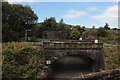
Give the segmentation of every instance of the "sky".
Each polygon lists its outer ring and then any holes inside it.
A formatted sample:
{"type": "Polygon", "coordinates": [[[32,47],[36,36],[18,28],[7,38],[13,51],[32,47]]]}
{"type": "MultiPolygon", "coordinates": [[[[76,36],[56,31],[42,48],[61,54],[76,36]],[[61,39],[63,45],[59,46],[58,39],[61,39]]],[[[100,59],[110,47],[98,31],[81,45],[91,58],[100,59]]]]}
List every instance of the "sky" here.
{"type": "MultiPolygon", "coordinates": [[[[57,22],[59,22],[62,18],[64,21],[64,23],[72,25],[79,25],[84,26],[88,28],[92,28],[93,26],[93,25],[97,27],[101,27],[105,25],[105,23],[108,23],[109,24],[111,28],[118,28],[118,2],[89,2],[85,1],[87,2],[41,2],[43,1],[39,2],[32,2],[32,0],[29,1],[31,2],[14,2],[17,4],[27,5],[30,6],[37,16],[39,17],[38,22],[43,22],[46,18],[55,17],[57,22]]],[[[12,2],[11,0],[11,2],[9,1],[11,4],[12,2]]]]}

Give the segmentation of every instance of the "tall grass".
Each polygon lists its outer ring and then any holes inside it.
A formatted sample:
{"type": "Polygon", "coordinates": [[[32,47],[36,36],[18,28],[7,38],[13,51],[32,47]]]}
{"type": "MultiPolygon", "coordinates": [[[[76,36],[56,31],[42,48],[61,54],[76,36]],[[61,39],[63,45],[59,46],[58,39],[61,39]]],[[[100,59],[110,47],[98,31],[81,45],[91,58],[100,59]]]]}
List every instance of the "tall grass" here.
{"type": "Polygon", "coordinates": [[[120,51],[119,46],[110,46],[112,47],[108,47],[104,48],[105,56],[106,69],[111,69],[120,68],[120,51]]]}

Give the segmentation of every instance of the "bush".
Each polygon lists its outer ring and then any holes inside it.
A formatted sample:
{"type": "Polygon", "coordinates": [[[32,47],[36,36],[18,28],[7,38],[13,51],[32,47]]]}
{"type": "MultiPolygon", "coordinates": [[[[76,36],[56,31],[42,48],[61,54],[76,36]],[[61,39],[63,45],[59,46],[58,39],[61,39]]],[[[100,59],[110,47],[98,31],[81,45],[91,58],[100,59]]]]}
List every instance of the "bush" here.
{"type": "Polygon", "coordinates": [[[118,46],[110,46],[112,47],[108,47],[104,48],[105,53],[105,57],[106,69],[111,69],[120,68],[120,58],[119,60],[120,56],[120,53],[119,55],[120,49],[119,51],[118,46]]]}
{"type": "Polygon", "coordinates": [[[5,78],[9,78],[7,79],[18,78],[44,78],[45,76],[46,75],[42,76],[39,74],[46,71],[42,68],[45,66],[44,61],[44,52],[42,48],[38,48],[34,46],[29,45],[24,43],[17,43],[13,42],[11,43],[3,43],[3,75],[2,73],[4,79],[5,78]]]}
{"type": "Polygon", "coordinates": [[[80,38],[80,32],[76,29],[75,29],[71,31],[70,35],[70,39],[77,40],[80,38]]]}
{"type": "Polygon", "coordinates": [[[97,37],[106,37],[107,35],[107,33],[105,29],[101,27],[100,27],[97,32],[97,34],[96,32],[97,37]]]}

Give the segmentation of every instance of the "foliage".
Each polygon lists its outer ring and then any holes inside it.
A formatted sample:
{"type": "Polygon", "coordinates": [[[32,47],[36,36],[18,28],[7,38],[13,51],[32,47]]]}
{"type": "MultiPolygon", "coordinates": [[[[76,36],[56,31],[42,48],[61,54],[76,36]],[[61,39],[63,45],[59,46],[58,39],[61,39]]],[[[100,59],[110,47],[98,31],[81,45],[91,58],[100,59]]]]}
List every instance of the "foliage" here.
{"type": "MultiPolygon", "coordinates": [[[[120,57],[119,53],[120,51],[118,47],[119,46],[115,46],[111,45],[111,47],[106,47],[104,48],[105,56],[106,69],[111,69],[120,68],[120,57]]],[[[110,46],[110,45],[109,44],[109,46],[110,46]]]]}
{"type": "Polygon", "coordinates": [[[82,27],[78,25],[74,26],[72,26],[71,30],[72,29],[69,36],[70,36],[70,39],[78,40],[82,34],[85,30],[84,28],[80,28],[82,27]]]}
{"type": "Polygon", "coordinates": [[[112,30],[117,30],[117,28],[112,28],[112,30]]]}
{"type": "Polygon", "coordinates": [[[108,43],[115,44],[119,41],[118,40],[119,35],[114,32],[113,32],[110,30],[106,30],[106,36],[104,37],[96,37],[100,40],[101,40],[102,43],[108,43]]]}
{"type": "Polygon", "coordinates": [[[107,38],[109,39],[107,40],[113,39],[114,40],[118,38],[118,35],[113,32],[108,32],[107,38]]]}
{"type": "Polygon", "coordinates": [[[73,31],[75,29],[77,29],[80,33],[81,34],[86,30],[84,29],[85,27],[84,25],[81,29],[81,26],[77,25],[76,26],[72,26],[73,31]]]}
{"type": "Polygon", "coordinates": [[[94,24],[92,28],[94,31],[95,27],[94,24]]]}
{"type": "Polygon", "coordinates": [[[94,30],[89,30],[91,31],[86,31],[83,33],[83,37],[88,40],[91,40],[96,38],[96,32],[98,31],[94,30]]]}
{"type": "Polygon", "coordinates": [[[83,37],[86,39],[90,40],[93,39],[100,39],[98,40],[102,43],[107,43],[116,44],[118,42],[119,34],[118,34],[115,32],[111,30],[106,30],[105,28],[101,27],[97,29],[93,29],[87,30],[83,33],[83,37]]]}
{"type": "Polygon", "coordinates": [[[3,43],[3,75],[2,73],[4,79],[5,78],[9,78],[7,79],[18,78],[41,78],[45,77],[45,69],[42,69],[45,67],[44,60],[44,53],[42,48],[38,48],[27,44],[25,43],[17,43],[13,42],[11,43],[3,43]],[[41,76],[40,74],[43,73],[44,71],[44,75],[41,76]]]}
{"type": "Polygon", "coordinates": [[[74,40],[78,40],[80,37],[80,31],[79,33],[78,29],[73,29],[70,34],[70,38],[74,40]]]}
{"type": "Polygon", "coordinates": [[[35,36],[34,34],[35,38],[42,38],[42,31],[44,31],[45,30],[42,24],[43,23],[39,23],[35,24],[35,28],[34,26],[35,29],[34,33],[35,31],[35,36]]]}
{"type": "Polygon", "coordinates": [[[59,23],[57,23],[55,18],[53,17],[46,19],[44,22],[36,24],[36,29],[35,33],[36,31],[36,36],[42,38],[42,32],[45,31],[60,31],[65,32],[69,37],[70,31],[70,26],[64,23],[63,19],[60,20],[59,23]]]}
{"type": "Polygon", "coordinates": [[[107,22],[104,27],[105,28],[103,29],[110,30],[110,28],[107,22]]]}
{"type": "Polygon", "coordinates": [[[58,31],[62,31],[66,30],[65,27],[66,26],[63,21],[63,19],[61,19],[57,25],[57,29],[58,31]]]}
{"type": "Polygon", "coordinates": [[[18,4],[10,4],[6,2],[3,2],[2,9],[3,14],[2,17],[2,23],[3,21],[2,28],[3,38],[2,38],[4,42],[15,41],[23,41],[24,39],[25,34],[25,30],[30,29],[31,29],[31,32],[28,32],[27,36],[31,38],[30,42],[31,41],[38,41],[40,37],[41,39],[42,37],[42,32],[45,31],[61,31],[66,33],[67,35],[67,39],[79,39],[79,37],[83,35],[84,38],[84,32],[87,36],[86,35],[85,39],[93,39],[97,38],[103,40],[103,42],[107,41],[108,40],[112,40],[112,42],[116,42],[117,36],[115,33],[111,32],[109,32],[110,28],[107,22],[104,27],[100,27],[97,32],[94,25],[91,30],[88,31],[84,29],[88,29],[84,27],[86,26],[82,26],[82,27],[78,25],[74,26],[67,24],[64,23],[63,19],[61,19],[57,24],[55,17],[47,18],[42,22],[40,23],[36,23],[38,18],[36,15],[29,6],[25,6],[18,4]]]}
{"type": "Polygon", "coordinates": [[[2,16],[2,20],[3,24],[2,22],[3,41],[7,42],[8,41],[20,41],[23,36],[24,38],[25,30],[28,29],[32,29],[34,23],[35,24],[37,21],[38,17],[36,15],[29,6],[25,6],[18,4],[10,4],[7,2],[3,2],[2,7],[2,14],[3,12],[2,16]]]}
{"type": "Polygon", "coordinates": [[[44,29],[45,32],[45,30],[52,31],[56,30],[57,23],[54,17],[52,17],[50,18],[45,20],[42,25],[44,29]]]}
{"type": "Polygon", "coordinates": [[[99,37],[106,37],[107,35],[107,33],[105,29],[101,27],[100,27],[97,32],[96,35],[99,37]]]}

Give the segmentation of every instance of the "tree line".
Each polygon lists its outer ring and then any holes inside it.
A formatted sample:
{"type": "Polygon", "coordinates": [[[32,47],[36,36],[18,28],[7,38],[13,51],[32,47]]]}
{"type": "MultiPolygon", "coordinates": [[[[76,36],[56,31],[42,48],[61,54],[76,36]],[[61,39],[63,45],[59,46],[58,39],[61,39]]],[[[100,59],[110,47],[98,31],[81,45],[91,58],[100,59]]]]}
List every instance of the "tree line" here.
{"type": "Polygon", "coordinates": [[[38,18],[36,14],[32,10],[29,6],[25,6],[18,4],[10,4],[7,2],[3,2],[2,5],[2,14],[3,12],[2,19],[3,24],[2,27],[2,32],[3,36],[2,40],[3,42],[16,41],[24,41],[25,37],[25,31],[27,30],[31,30],[31,32],[29,32],[28,36],[33,38],[34,39],[38,38],[42,38],[42,32],[45,31],[62,31],[66,32],[68,36],[66,37],[70,39],[75,39],[76,36],[77,38],[79,37],[75,35],[80,35],[81,32],[84,31],[80,26],[75,26],[69,25],[64,23],[63,19],[62,19],[58,22],[57,23],[55,17],[48,18],[48,19],[46,18],[43,22],[39,23],[37,23],[38,18]]]}
{"type": "MultiPolygon", "coordinates": [[[[25,39],[25,31],[28,30],[32,30],[27,35],[34,41],[38,38],[42,38],[42,32],[45,31],[62,31],[66,33],[67,35],[67,39],[73,39],[77,40],[82,36],[83,32],[87,31],[86,30],[85,26],[76,25],[76,26],[71,25],[64,23],[64,21],[62,18],[58,23],[55,18],[56,17],[46,18],[43,22],[39,23],[36,21],[38,21],[38,17],[34,12],[29,6],[25,6],[18,4],[10,4],[7,2],[3,2],[2,5],[2,14],[3,12],[2,19],[2,40],[3,42],[20,41],[24,41],[25,39]]],[[[96,32],[95,34],[99,37],[106,37],[107,33],[106,30],[110,30],[110,28],[107,22],[104,27],[102,27],[98,28],[97,34],[96,32]]],[[[94,25],[93,28],[94,29],[96,29],[94,25]]]]}

